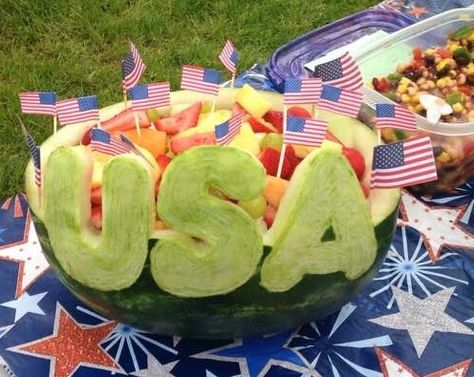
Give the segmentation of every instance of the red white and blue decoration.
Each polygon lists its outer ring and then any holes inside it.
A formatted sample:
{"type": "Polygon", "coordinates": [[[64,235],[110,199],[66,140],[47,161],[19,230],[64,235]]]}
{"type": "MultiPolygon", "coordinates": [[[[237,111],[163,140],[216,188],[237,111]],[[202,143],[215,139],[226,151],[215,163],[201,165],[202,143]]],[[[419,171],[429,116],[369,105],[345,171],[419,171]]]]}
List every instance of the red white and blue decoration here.
{"type": "Polygon", "coordinates": [[[215,340],[196,340],[156,335],[111,321],[81,303],[60,283],[42,255],[24,196],[20,194],[0,203],[0,273],[2,285],[0,291],[0,359],[16,377],[46,376],[57,377],[163,376],[244,377],[318,377],[468,377],[473,376],[474,336],[474,178],[452,193],[425,198],[403,192],[399,224],[388,255],[370,286],[337,313],[287,332],[241,339],[215,340]]]}

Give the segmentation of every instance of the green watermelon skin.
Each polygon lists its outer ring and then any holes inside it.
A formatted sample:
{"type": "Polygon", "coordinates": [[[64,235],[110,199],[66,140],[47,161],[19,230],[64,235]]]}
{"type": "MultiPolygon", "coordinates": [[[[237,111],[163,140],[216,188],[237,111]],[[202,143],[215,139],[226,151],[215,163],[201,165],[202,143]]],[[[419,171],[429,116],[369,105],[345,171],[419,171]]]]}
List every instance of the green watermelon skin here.
{"type": "MultiPolygon", "coordinates": [[[[370,283],[380,266],[388,251],[396,224],[398,211],[398,207],[382,221],[375,229],[378,245],[376,260],[367,272],[356,280],[347,280],[341,272],[324,275],[308,275],[289,291],[281,293],[271,293],[259,285],[259,271],[245,284],[229,294],[204,298],[182,298],[168,294],[158,288],[151,275],[148,260],[138,281],[129,288],[120,291],[104,292],[89,288],[72,279],[61,267],[55,256],[50,244],[47,231],[43,223],[33,214],[36,230],[45,255],[60,279],[79,299],[100,313],[114,319],[158,334],[200,338],[227,338],[248,336],[291,329],[313,320],[322,318],[339,309],[370,283]]],[[[149,250],[153,247],[155,241],[150,241],[149,250]]]]}

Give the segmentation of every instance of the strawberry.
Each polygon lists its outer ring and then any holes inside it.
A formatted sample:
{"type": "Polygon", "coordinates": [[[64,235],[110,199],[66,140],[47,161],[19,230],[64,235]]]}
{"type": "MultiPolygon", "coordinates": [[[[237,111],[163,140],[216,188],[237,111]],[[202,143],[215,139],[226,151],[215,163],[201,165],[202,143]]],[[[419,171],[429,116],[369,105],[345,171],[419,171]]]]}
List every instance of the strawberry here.
{"type": "Polygon", "coordinates": [[[101,206],[92,206],[91,211],[91,220],[92,224],[95,228],[100,229],[102,228],[102,210],[101,206]]]}
{"type": "Polygon", "coordinates": [[[287,112],[289,116],[299,117],[306,118],[311,118],[312,116],[307,110],[301,107],[297,106],[292,106],[294,107],[290,107],[287,112]]]}
{"type": "Polygon", "coordinates": [[[169,135],[174,135],[189,128],[196,126],[198,122],[202,106],[201,102],[196,102],[195,104],[178,113],[173,116],[165,118],[160,119],[155,122],[155,125],[158,130],[165,131],[169,135]]]}
{"type": "Polygon", "coordinates": [[[277,129],[270,123],[265,121],[264,119],[252,117],[249,117],[247,120],[251,127],[254,132],[259,133],[276,133],[277,129]]]}
{"type": "MultiPolygon", "coordinates": [[[[280,152],[272,148],[268,147],[264,148],[260,155],[259,159],[265,168],[268,175],[276,176],[280,157],[280,152]]],[[[292,146],[291,145],[287,145],[281,174],[281,178],[289,180],[291,177],[295,168],[298,165],[299,161],[292,146]]]]}
{"type": "Polygon", "coordinates": [[[283,131],[283,112],[279,111],[270,110],[264,115],[263,119],[267,122],[271,123],[277,131],[278,133],[282,133],[283,131]]]}
{"type": "Polygon", "coordinates": [[[99,206],[101,205],[101,199],[102,201],[101,195],[102,195],[101,191],[101,187],[99,186],[100,187],[96,187],[91,190],[91,203],[94,207],[94,205],[99,206]]]}
{"type": "Polygon", "coordinates": [[[157,155],[156,160],[161,170],[161,172],[163,172],[171,161],[171,158],[168,156],[164,154],[162,154],[158,156],[157,155]]]}
{"type": "Polygon", "coordinates": [[[210,145],[215,144],[215,132],[208,132],[206,133],[196,133],[188,136],[176,137],[172,139],[170,143],[170,147],[174,154],[178,154],[192,147],[200,145],[210,145]]]}
{"type": "Polygon", "coordinates": [[[263,219],[269,229],[271,227],[275,219],[277,213],[277,209],[274,207],[270,205],[268,205],[264,214],[263,219]]]}
{"type": "Polygon", "coordinates": [[[359,180],[360,180],[364,173],[365,169],[365,162],[364,158],[361,153],[357,150],[353,148],[344,147],[342,150],[343,155],[345,156],[351,165],[359,180]]]}

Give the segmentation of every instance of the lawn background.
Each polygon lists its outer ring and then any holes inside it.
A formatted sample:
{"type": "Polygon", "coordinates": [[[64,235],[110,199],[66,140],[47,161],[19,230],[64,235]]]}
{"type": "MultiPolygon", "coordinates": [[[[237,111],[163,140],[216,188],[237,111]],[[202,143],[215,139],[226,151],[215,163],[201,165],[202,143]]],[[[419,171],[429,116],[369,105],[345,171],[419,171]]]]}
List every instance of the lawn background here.
{"type": "MultiPolygon", "coordinates": [[[[173,89],[178,89],[181,66],[186,63],[221,69],[217,56],[227,38],[232,39],[241,56],[239,70],[243,71],[256,62],[265,62],[276,48],[300,35],[329,22],[376,4],[378,0],[305,0],[299,1],[263,0],[259,1],[233,0],[212,1],[196,0],[140,0],[136,1],[62,0],[0,0],[0,78],[0,198],[5,198],[23,189],[23,172],[29,157],[16,117],[20,112],[18,93],[22,91],[55,90],[59,99],[93,94],[98,95],[100,107],[122,100],[120,59],[127,53],[129,39],[135,43],[148,67],[142,82],[170,81],[173,89]]],[[[52,132],[52,119],[44,116],[21,116],[33,136],[39,144],[52,132]]]]}

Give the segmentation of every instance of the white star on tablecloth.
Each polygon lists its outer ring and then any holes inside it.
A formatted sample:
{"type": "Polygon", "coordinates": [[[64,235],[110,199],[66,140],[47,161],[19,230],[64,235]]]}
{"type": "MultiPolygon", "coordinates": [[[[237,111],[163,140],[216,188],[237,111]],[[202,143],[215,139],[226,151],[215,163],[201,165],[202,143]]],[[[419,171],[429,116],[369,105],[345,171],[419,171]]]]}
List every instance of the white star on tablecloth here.
{"type": "Polygon", "coordinates": [[[47,292],[40,293],[35,295],[29,295],[28,292],[24,292],[21,296],[14,300],[8,301],[9,302],[0,303],[1,306],[7,307],[15,310],[15,316],[14,321],[15,323],[23,317],[29,313],[45,315],[45,312],[39,307],[38,303],[46,296],[47,292]]]}
{"type": "Polygon", "coordinates": [[[174,377],[171,371],[178,362],[179,361],[174,361],[170,363],[163,365],[155,358],[152,355],[148,354],[147,359],[147,367],[148,368],[131,373],[132,376],[141,377],[174,377]]]}
{"type": "Polygon", "coordinates": [[[403,219],[402,224],[412,227],[419,231],[432,261],[437,261],[441,250],[445,246],[452,246],[459,248],[474,250],[474,235],[459,226],[459,220],[463,215],[466,209],[465,207],[460,208],[444,207],[437,206],[431,207],[425,204],[406,192],[402,192],[401,211],[403,219]]]}
{"type": "Polygon", "coordinates": [[[371,319],[369,321],[384,327],[401,330],[407,330],[411,338],[418,356],[421,356],[435,331],[442,332],[451,332],[459,334],[473,335],[474,332],[466,326],[444,312],[455,289],[455,287],[448,288],[437,292],[430,296],[424,299],[420,299],[406,292],[395,286],[391,286],[400,312],[371,319]]]}
{"type": "Polygon", "coordinates": [[[12,260],[19,263],[19,269],[16,293],[15,297],[19,297],[26,289],[44,273],[49,267],[48,263],[42,252],[41,246],[38,240],[37,234],[33,224],[29,217],[26,224],[28,234],[25,242],[0,249],[0,259],[12,260]]]}
{"type": "MultiPolygon", "coordinates": [[[[413,370],[401,361],[386,352],[385,352],[378,348],[376,350],[383,375],[383,377],[420,377],[413,370]]],[[[426,377],[465,377],[469,369],[471,360],[466,360],[425,376],[426,377]]]]}

